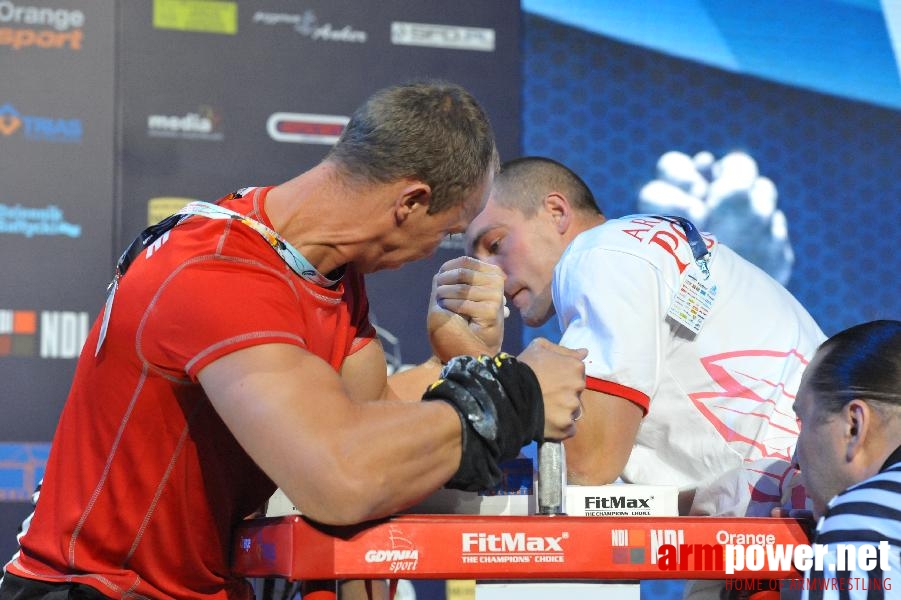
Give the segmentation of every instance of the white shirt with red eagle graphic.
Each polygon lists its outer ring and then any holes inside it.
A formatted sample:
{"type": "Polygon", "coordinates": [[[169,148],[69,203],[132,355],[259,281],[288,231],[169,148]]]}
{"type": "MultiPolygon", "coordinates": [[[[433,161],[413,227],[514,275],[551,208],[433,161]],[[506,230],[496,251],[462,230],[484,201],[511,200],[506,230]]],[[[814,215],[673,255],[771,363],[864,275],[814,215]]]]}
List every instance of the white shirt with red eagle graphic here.
{"type": "Polygon", "coordinates": [[[795,506],[803,506],[803,489],[787,498],[784,484],[795,472],[790,466],[799,430],[792,406],[803,369],[826,336],[799,302],[778,282],[705,232],[702,236],[710,254],[708,287],[715,287],[715,299],[697,335],[666,314],[695,260],[681,225],[659,218],[641,215],[612,220],[579,235],[566,249],[554,272],[553,299],[563,333],[560,344],[572,348],[587,347],[586,369],[588,389],[627,398],[646,411],[622,479],[631,483],[676,485],[685,490],[697,490],[691,514],[763,516],[771,507],[792,500],[795,506]]]}

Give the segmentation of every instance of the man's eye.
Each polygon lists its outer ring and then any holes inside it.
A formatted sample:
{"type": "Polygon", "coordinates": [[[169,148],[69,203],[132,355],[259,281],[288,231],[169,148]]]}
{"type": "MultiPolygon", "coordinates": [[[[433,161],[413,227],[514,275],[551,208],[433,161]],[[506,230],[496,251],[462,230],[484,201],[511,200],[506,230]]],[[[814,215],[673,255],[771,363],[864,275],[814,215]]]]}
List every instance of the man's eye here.
{"type": "Polygon", "coordinates": [[[495,254],[499,251],[502,239],[498,238],[486,244],[486,250],[491,254],[495,254]]]}

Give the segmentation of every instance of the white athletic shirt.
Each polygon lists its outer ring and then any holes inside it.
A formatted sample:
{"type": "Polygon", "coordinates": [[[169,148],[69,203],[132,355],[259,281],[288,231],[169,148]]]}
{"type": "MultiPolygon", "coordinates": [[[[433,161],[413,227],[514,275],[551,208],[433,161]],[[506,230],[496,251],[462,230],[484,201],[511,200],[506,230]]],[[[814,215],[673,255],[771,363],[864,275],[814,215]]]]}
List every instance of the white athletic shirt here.
{"type": "Polygon", "coordinates": [[[775,280],[706,233],[703,237],[711,254],[709,286],[716,285],[716,298],[698,335],[666,316],[669,306],[695,259],[681,226],[658,218],[639,215],[612,220],[579,235],[566,250],[555,268],[552,291],[565,347],[589,349],[585,363],[589,389],[626,398],[646,411],[622,479],[629,483],[678,485],[683,490],[697,489],[692,514],[754,515],[786,501],[781,483],[795,471],[789,467],[799,431],[796,418],[791,408],[803,369],[825,336],[806,310],[775,280]],[[758,511],[747,509],[752,500],[768,505],[758,511]]]}

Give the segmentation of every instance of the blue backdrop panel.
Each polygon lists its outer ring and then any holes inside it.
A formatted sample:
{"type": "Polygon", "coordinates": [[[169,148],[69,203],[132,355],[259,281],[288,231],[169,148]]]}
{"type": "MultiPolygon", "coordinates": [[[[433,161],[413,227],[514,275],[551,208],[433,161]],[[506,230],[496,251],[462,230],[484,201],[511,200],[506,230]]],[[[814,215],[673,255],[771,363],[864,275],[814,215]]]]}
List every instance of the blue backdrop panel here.
{"type": "MultiPolygon", "coordinates": [[[[592,188],[606,214],[613,217],[636,212],[640,188],[655,177],[657,160],[666,151],[677,150],[690,155],[706,149],[718,157],[736,149],[756,158],[762,174],[772,178],[779,191],[779,207],[785,212],[796,259],[788,286],[829,334],[861,321],[879,318],[901,318],[900,259],[891,230],[901,219],[901,185],[894,173],[901,146],[901,112],[739,75],[595,35],[526,13],[524,19],[523,153],[550,156],[574,168],[592,188]]],[[[681,582],[643,581],[642,598],[680,598],[681,582]]],[[[525,328],[524,339],[540,335],[558,340],[559,331],[553,319],[543,328],[525,328]]],[[[767,307],[761,307],[760,318],[766,318],[767,307]]]]}
{"type": "Polygon", "coordinates": [[[829,334],[861,321],[901,317],[901,295],[898,291],[901,262],[890,224],[901,222],[901,183],[895,175],[901,144],[901,112],[727,72],[570,28],[526,13],[524,52],[524,153],[549,155],[571,166],[584,177],[610,217],[636,212],[639,188],[655,177],[656,159],[671,149],[691,154],[706,149],[718,157],[732,150],[744,150],[756,159],[763,174],[774,180],[779,192],[779,205],[786,215],[797,260],[788,286],[829,334]]]}

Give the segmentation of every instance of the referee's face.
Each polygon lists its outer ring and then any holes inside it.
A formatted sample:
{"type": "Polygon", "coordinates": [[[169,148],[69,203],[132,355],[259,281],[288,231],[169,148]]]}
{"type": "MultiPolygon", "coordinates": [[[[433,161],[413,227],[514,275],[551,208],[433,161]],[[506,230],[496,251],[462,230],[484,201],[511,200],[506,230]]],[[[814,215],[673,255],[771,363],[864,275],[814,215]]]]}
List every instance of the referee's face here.
{"type": "Polygon", "coordinates": [[[815,392],[808,384],[809,376],[819,363],[816,355],[806,369],[793,406],[799,421],[800,433],[797,444],[797,457],[804,486],[813,503],[815,514],[820,515],[825,511],[825,507],[829,500],[855,482],[849,471],[849,467],[845,452],[846,445],[844,420],[840,414],[833,414],[823,410],[815,392]]]}

